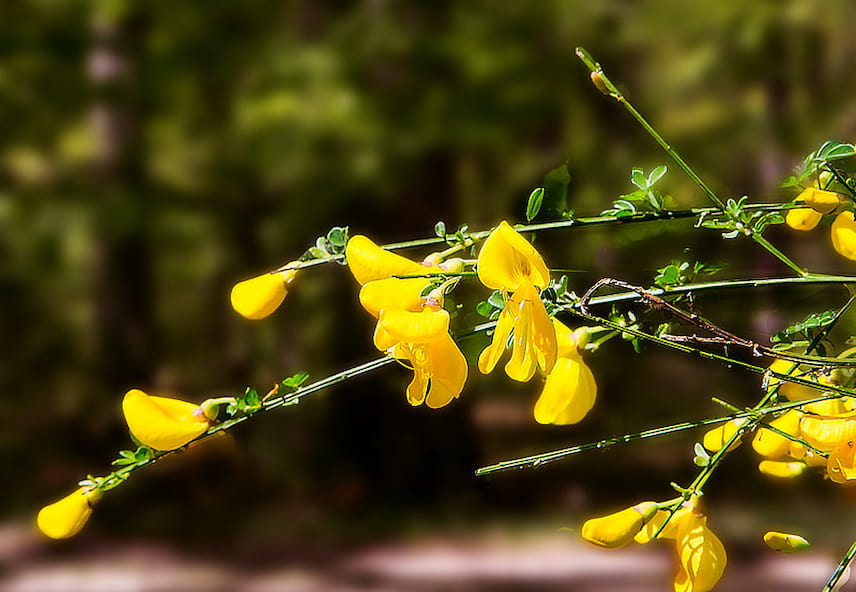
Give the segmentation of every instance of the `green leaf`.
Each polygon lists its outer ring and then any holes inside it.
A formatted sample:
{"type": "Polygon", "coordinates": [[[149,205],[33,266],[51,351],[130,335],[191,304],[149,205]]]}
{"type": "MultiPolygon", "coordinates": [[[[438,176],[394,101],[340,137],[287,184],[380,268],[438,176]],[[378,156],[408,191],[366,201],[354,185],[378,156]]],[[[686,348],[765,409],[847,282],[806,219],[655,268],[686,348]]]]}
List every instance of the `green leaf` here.
{"type": "Polygon", "coordinates": [[[528,199],[526,210],[526,218],[530,223],[538,214],[542,205],[544,194],[544,188],[536,188],[531,193],[528,199]]]}
{"type": "Polygon", "coordinates": [[[662,287],[668,287],[679,283],[681,275],[681,270],[675,265],[671,264],[658,270],[658,275],[654,278],[654,283],[662,287]]]}
{"type": "Polygon", "coordinates": [[[497,309],[501,309],[505,307],[505,299],[501,291],[497,290],[490,295],[487,302],[493,307],[497,309]]]}
{"type": "Polygon", "coordinates": [[[825,162],[851,157],[856,153],[852,144],[839,143],[830,141],[823,144],[816,154],[815,159],[816,161],[825,162]]]}
{"type": "Polygon", "coordinates": [[[326,240],[335,247],[343,247],[346,245],[348,237],[348,231],[347,227],[334,227],[327,233],[326,240]]]}
{"type": "Polygon", "coordinates": [[[494,311],[494,307],[493,307],[486,301],[480,301],[476,306],[476,312],[480,315],[486,318],[490,318],[491,313],[494,311]]]}
{"type": "Polygon", "coordinates": [[[247,407],[254,407],[258,406],[260,402],[260,398],[257,391],[254,389],[247,389],[244,396],[244,402],[247,407]]]}
{"type": "Polygon", "coordinates": [[[653,170],[648,176],[646,181],[647,187],[649,189],[655,184],[664,176],[667,171],[667,167],[664,165],[660,165],[653,170]]]}
{"type": "Polygon", "coordinates": [[[540,213],[540,218],[557,219],[562,218],[564,213],[567,208],[567,196],[570,180],[570,176],[566,163],[546,173],[544,180],[544,184],[542,202],[540,213]]]}
{"type": "Polygon", "coordinates": [[[642,190],[647,190],[648,187],[646,178],[644,172],[641,168],[633,168],[631,172],[631,180],[632,184],[642,190]]]}
{"type": "Polygon", "coordinates": [[[439,221],[435,224],[434,229],[435,235],[440,238],[445,238],[446,234],[446,226],[443,221],[439,221]]]}
{"type": "Polygon", "coordinates": [[[281,384],[284,388],[291,389],[297,389],[304,383],[308,380],[309,374],[305,372],[299,372],[290,377],[283,380],[281,384]]]}

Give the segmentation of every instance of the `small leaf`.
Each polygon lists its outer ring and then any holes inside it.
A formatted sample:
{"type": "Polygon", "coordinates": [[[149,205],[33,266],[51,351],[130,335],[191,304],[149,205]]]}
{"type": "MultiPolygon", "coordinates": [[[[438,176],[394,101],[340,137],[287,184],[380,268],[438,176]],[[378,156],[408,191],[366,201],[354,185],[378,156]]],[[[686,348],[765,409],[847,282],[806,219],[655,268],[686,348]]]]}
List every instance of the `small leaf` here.
{"type": "Polygon", "coordinates": [[[485,301],[480,301],[476,306],[476,312],[480,315],[486,318],[490,318],[491,313],[494,311],[494,307],[492,307],[489,303],[485,301]]]}
{"type": "Polygon", "coordinates": [[[505,299],[501,291],[497,290],[492,293],[488,299],[488,303],[493,307],[497,309],[503,309],[505,306],[505,299]]]}
{"type": "Polygon", "coordinates": [[[643,190],[647,190],[648,187],[646,178],[642,169],[640,168],[633,168],[631,172],[631,182],[637,187],[643,190]]]}
{"type": "Polygon", "coordinates": [[[647,188],[650,188],[654,185],[664,176],[667,171],[667,167],[664,165],[660,165],[653,170],[648,176],[646,182],[647,188]]]}
{"type": "Polygon", "coordinates": [[[339,227],[333,227],[327,234],[326,239],[330,244],[336,247],[344,247],[347,242],[347,228],[339,227]]]}
{"type": "Polygon", "coordinates": [[[537,188],[532,191],[528,199],[526,210],[526,219],[531,222],[538,214],[541,208],[544,195],[544,188],[537,188]]]}
{"type": "Polygon", "coordinates": [[[300,387],[309,378],[309,374],[305,372],[299,372],[290,377],[283,380],[281,384],[284,388],[291,389],[296,389],[300,387]]]}
{"type": "Polygon", "coordinates": [[[444,238],[446,235],[446,226],[443,221],[439,221],[435,224],[434,229],[435,234],[437,237],[444,238]]]}

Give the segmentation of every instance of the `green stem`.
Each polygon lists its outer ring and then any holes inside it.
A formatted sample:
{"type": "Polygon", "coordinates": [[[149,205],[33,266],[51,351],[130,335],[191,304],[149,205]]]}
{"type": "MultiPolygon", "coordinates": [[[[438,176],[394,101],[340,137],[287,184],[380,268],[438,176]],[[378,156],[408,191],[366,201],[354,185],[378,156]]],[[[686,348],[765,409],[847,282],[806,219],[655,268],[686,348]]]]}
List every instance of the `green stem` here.
{"type": "Polygon", "coordinates": [[[832,592],[852,561],[856,558],[856,541],[851,545],[846,554],[842,558],[828,581],[823,588],[821,592],[832,592]]]}
{"type": "MultiPolygon", "coordinates": [[[[716,207],[723,212],[727,212],[726,205],[715,193],[696,173],[680,155],[635,108],[609,79],[601,67],[584,48],[578,47],[575,52],[581,60],[606,88],[607,94],[619,102],[681,169],[703,192],[716,207]]],[[[750,227],[749,232],[752,239],[800,276],[806,275],[806,271],[801,268],[782,252],[765,239],[754,229],[750,227]]]]}

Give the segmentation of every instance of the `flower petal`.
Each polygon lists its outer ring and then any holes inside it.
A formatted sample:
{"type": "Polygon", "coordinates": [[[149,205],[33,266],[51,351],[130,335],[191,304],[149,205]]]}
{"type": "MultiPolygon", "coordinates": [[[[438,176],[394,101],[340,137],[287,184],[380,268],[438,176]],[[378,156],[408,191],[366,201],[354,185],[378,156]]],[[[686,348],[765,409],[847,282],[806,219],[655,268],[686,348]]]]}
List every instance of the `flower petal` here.
{"type": "Polygon", "coordinates": [[[834,249],[840,254],[849,259],[856,260],[856,223],[853,212],[846,211],[839,214],[835,219],[831,227],[831,236],[834,249]]]}
{"type": "Polygon", "coordinates": [[[123,400],[123,412],[130,431],[141,443],[154,449],[166,451],[178,448],[186,444],[206,431],[209,426],[209,422],[202,413],[199,406],[188,402],[162,397],[150,396],[137,388],[127,392],[123,400]]]}
{"type": "Polygon", "coordinates": [[[346,256],[349,267],[356,280],[362,285],[372,281],[388,278],[394,275],[410,275],[430,273],[439,268],[431,268],[381,248],[368,238],[362,235],[357,235],[350,238],[346,247],[346,256]]]}
{"type": "Polygon", "coordinates": [[[81,487],[65,497],[41,509],[37,517],[37,524],[40,531],[47,536],[54,539],[64,539],[75,535],[82,529],[92,513],[92,506],[100,499],[102,492],[98,490],[88,490],[81,487]]]}
{"type": "MultiPolygon", "coordinates": [[[[758,454],[770,458],[776,458],[785,456],[788,452],[790,444],[793,441],[778,433],[766,428],[761,428],[757,432],[752,442],[752,446],[758,454]]],[[[781,416],[770,422],[771,427],[775,428],[796,437],[799,435],[800,425],[800,419],[803,415],[799,410],[791,409],[781,416]]]]}
{"type": "Polygon", "coordinates": [[[555,425],[568,425],[575,424],[582,420],[593,407],[596,400],[597,387],[593,374],[584,361],[580,360],[580,377],[575,395],[565,408],[556,415],[552,423],[555,425]]]}
{"type": "Polygon", "coordinates": [[[826,417],[822,416],[808,415],[803,416],[800,421],[800,432],[802,439],[812,446],[822,451],[830,451],[846,441],[856,438],[856,417],[853,412],[844,415],[826,417]]]}
{"type": "Polygon", "coordinates": [[[810,547],[810,542],[800,535],[772,531],[768,531],[763,537],[765,544],[772,549],[784,553],[792,553],[801,551],[810,547]]]}
{"type": "Polygon", "coordinates": [[[362,286],[359,295],[361,305],[376,318],[380,315],[381,310],[391,308],[416,312],[420,311],[425,301],[422,293],[426,287],[430,285],[430,280],[425,278],[387,278],[368,282],[362,286]]]}
{"type": "Polygon", "coordinates": [[[510,311],[507,302],[505,307],[501,312],[490,344],[481,352],[478,362],[478,367],[481,373],[486,374],[492,372],[505,350],[507,345],[508,339],[514,326],[514,320],[510,311]]]}
{"type": "Polygon", "coordinates": [[[629,543],[642,528],[657,512],[657,504],[653,502],[642,502],[634,506],[603,517],[588,520],[584,523],[581,532],[582,537],[589,542],[598,546],[611,549],[619,548],[629,543]]]}
{"type": "Polygon", "coordinates": [[[427,345],[431,380],[425,403],[429,408],[441,408],[459,396],[464,387],[467,378],[468,370],[466,359],[450,335],[446,333],[444,337],[427,345]]]}
{"type": "Polygon", "coordinates": [[[809,187],[800,194],[797,199],[804,201],[806,205],[810,206],[814,210],[822,214],[827,214],[833,212],[842,203],[842,197],[837,193],[831,191],[819,189],[814,187],[809,187]]]}
{"type": "Polygon", "coordinates": [[[727,561],[725,550],[721,542],[709,529],[706,524],[706,517],[694,514],[692,519],[686,521],[678,531],[676,539],[679,558],[679,573],[675,576],[674,587],[676,592],[707,592],[713,588],[721,577],[727,561]]]}
{"type": "Polygon", "coordinates": [[[230,298],[233,309],[247,319],[256,320],[265,318],[275,311],[283,301],[287,294],[287,287],[293,280],[297,273],[297,269],[292,269],[281,272],[267,273],[238,283],[231,290],[230,298]]]}
{"type": "Polygon", "coordinates": [[[515,290],[524,282],[533,284],[543,289],[550,283],[549,270],[538,252],[523,236],[518,233],[506,222],[502,221],[491,233],[486,240],[479,254],[477,269],[479,279],[486,287],[511,291],[515,290]]]}
{"type": "Polygon", "coordinates": [[[414,312],[392,309],[385,309],[380,312],[379,324],[392,338],[405,342],[419,344],[438,340],[448,333],[450,314],[445,309],[430,307],[425,307],[421,312],[414,312]]]}

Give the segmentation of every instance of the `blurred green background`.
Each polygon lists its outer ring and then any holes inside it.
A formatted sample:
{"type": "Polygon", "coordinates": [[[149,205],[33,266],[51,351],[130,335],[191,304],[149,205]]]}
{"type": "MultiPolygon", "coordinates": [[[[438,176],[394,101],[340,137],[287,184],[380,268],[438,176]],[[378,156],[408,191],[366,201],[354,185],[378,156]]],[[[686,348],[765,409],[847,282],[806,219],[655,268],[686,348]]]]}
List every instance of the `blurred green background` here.
{"type": "MultiPolygon", "coordinates": [[[[346,270],[334,265],[301,274],[283,309],[262,324],[245,321],[229,310],[230,285],[295,258],[335,224],[386,242],[429,236],[436,221],[485,229],[502,219],[521,220],[527,196],[547,171],[567,161],[571,176],[569,203],[581,215],[595,215],[630,188],[629,170],[667,162],[650,139],[621,109],[596,91],[572,49],[586,46],[633,101],[723,197],[748,195],[757,200],[791,200],[776,184],[802,157],[828,139],[852,141],[856,135],[854,4],[843,0],[691,3],[677,0],[575,2],[397,1],[102,2],[25,0],[0,6],[0,392],[0,468],[6,521],[30,520],[39,506],[62,495],[87,473],[103,474],[117,449],[128,445],[118,403],[132,386],[193,400],[268,385],[301,369],[318,378],[372,357],[370,318],[356,304],[356,287],[346,270]]],[[[212,546],[214,541],[319,540],[337,544],[410,532],[548,516],[556,528],[639,498],[669,496],[668,482],[692,476],[690,435],[574,459],[543,470],[476,480],[471,471],[492,461],[716,412],[711,394],[745,405],[756,394],[756,380],[650,348],[643,357],[616,343],[590,359],[601,389],[598,408],[582,426],[538,427],[530,417],[538,386],[473,375],[462,398],[441,411],[409,408],[402,393],[410,373],[392,368],[364,377],[234,430],[234,440],[195,458],[162,464],[105,497],[81,538],[180,540],[212,546]]],[[[728,275],[784,275],[787,271],[751,245],[691,231],[691,221],[544,236],[541,245],[552,267],[580,270],[570,281],[579,291],[604,274],[643,284],[673,258],[730,263],[728,275]]],[[[813,309],[840,304],[842,292],[828,289],[710,296],[698,300],[712,318],[760,339],[813,309]]],[[[815,479],[804,487],[779,487],[754,476],[751,454],[736,455],[710,490],[711,504],[734,502],[748,514],[760,499],[772,516],[811,498],[821,507],[804,522],[836,521],[828,505],[844,495],[815,479]]],[[[800,237],[773,228],[771,238],[812,269],[847,273],[850,266],[830,252],[824,231],[800,237]]],[[[703,204],[703,196],[673,168],[661,183],[681,208],[703,204]]],[[[757,536],[742,517],[724,528],[740,541],[757,536]]],[[[832,540],[847,540],[853,533],[831,531],[832,540]]]]}

